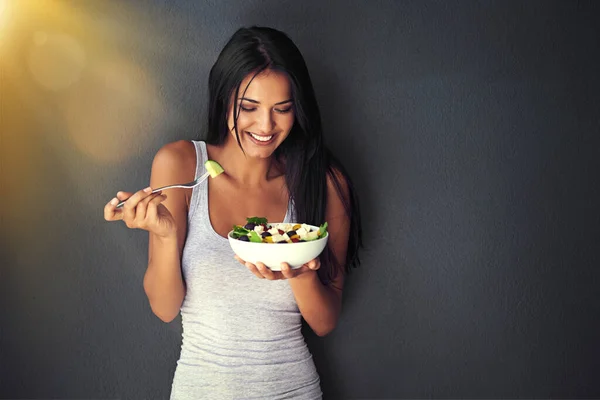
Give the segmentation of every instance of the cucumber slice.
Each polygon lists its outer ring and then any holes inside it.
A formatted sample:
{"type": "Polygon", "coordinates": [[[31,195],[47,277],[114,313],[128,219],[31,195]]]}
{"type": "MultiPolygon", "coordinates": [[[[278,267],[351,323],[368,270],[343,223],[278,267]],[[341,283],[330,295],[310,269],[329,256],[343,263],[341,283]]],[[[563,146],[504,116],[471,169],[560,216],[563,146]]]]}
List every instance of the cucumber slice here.
{"type": "Polygon", "coordinates": [[[262,241],[262,237],[258,235],[255,231],[250,231],[250,242],[261,243],[262,241]]]}
{"type": "Polygon", "coordinates": [[[207,160],[205,163],[205,167],[208,173],[210,174],[211,178],[214,178],[224,172],[224,169],[215,161],[211,160],[207,160]]]}

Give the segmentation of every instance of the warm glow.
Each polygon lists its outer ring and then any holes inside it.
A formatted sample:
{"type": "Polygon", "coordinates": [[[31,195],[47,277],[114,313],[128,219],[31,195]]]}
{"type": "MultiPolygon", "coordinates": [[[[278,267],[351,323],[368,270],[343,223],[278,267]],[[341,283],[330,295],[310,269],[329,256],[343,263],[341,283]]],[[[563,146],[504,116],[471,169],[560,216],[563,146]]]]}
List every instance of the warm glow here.
{"type": "MultiPolygon", "coordinates": [[[[19,227],[15,234],[26,236],[33,226],[46,218],[52,204],[45,191],[50,184],[73,189],[69,194],[74,204],[86,204],[97,210],[99,199],[106,195],[94,182],[100,179],[114,179],[114,175],[107,176],[103,166],[114,169],[111,174],[118,173],[121,164],[136,163],[141,155],[157,150],[147,148],[155,143],[153,137],[164,135],[168,126],[176,123],[177,112],[165,104],[161,88],[167,83],[156,81],[151,69],[156,40],[147,34],[153,31],[134,18],[127,24],[122,24],[115,15],[137,15],[136,10],[118,0],[0,0],[0,148],[0,157],[4,173],[0,174],[0,185],[4,199],[10,205],[10,212],[0,210],[4,222],[19,227]],[[48,181],[47,185],[32,185],[33,181],[48,181]]],[[[177,51],[175,46],[165,46],[166,51],[177,51]]],[[[114,186],[114,192],[126,188],[114,186]]]]}
{"type": "Polygon", "coordinates": [[[49,34],[45,32],[36,32],[33,36],[28,61],[30,71],[38,83],[46,89],[57,91],[69,87],[79,79],[85,64],[85,53],[81,45],[72,37],[62,34],[49,34]]]}
{"type": "Polygon", "coordinates": [[[2,44],[4,37],[4,32],[8,19],[8,6],[7,1],[9,0],[0,0],[0,45],[2,44]]]}
{"type": "Polygon", "coordinates": [[[139,66],[122,61],[112,60],[89,67],[88,75],[70,90],[65,104],[64,115],[69,135],[72,141],[78,149],[96,161],[109,164],[123,161],[137,153],[151,135],[157,134],[156,130],[166,118],[156,90],[146,72],[139,66]]]}
{"type": "MultiPolygon", "coordinates": [[[[18,118],[4,121],[10,124],[2,129],[29,140],[47,140],[55,146],[56,156],[64,162],[80,153],[94,163],[114,165],[129,160],[144,151],[150,135],[161,135],[162,129],[173,117],[162,101],[159,82],[142,66],[135,62],[141,58],[125,50],[133,41],[140,50],[154,48],[154,41],[138,32],[149,30],[140,26],[115,24],[110,12],[98,13],[92,3],[100,3],[105,11],[114,7],[120,13],[125,12],[121,1],[91,0],[84,2],[72,2],[68,0],[0,0],[0,43],[9,45],[0,47],[0,65],[6,85],[2,87],[1,98],[10,99],[18,105],[18,118]],[[29,121],[27,126],[17,126],[17,120],[29,121]],[[9,15],[10,25],[5,24],[9,15]]],[[[26,153],[15,156],[25,158],[30,157],[26,153]]]]}

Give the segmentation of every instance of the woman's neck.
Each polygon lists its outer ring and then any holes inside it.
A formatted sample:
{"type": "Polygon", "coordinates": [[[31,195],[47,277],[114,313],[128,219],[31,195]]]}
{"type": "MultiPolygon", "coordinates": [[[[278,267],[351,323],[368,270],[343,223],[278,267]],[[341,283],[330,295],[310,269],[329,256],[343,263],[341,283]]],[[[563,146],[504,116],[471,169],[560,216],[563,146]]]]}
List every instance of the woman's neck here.
{"type": "Polygon", "coordinates": [[[266,184],[270,180],[279,176],[282,174],[281,168],[273,155],[268,158],[261,158],[251,157],[243,152],[234,137],[229,137],[224,144],[218,147],[218,152],[214,156],[223,168],[226,174],[240,185],[244,187],[260,187],[266,184]]]}

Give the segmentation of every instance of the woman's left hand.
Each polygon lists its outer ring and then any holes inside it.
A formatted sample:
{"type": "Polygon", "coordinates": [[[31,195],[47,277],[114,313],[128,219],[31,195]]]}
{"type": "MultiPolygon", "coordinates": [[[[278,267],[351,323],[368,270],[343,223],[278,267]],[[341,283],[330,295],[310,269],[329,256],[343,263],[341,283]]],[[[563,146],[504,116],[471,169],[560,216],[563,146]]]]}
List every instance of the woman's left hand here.
{"type": "Polygon", "coordinates": [[[309,272],[315,272],[320,268],[321,264],[318,257],[299,267],[301,268],[293,269],[286,263],[281,263],[281,271],[273,271],[260,262],[254,264],[245,261],[236,255],[235,256],[236,260],[246,267],[256,276],[261,279],[275,280],[288,279],[292,279],[309,272]]]}

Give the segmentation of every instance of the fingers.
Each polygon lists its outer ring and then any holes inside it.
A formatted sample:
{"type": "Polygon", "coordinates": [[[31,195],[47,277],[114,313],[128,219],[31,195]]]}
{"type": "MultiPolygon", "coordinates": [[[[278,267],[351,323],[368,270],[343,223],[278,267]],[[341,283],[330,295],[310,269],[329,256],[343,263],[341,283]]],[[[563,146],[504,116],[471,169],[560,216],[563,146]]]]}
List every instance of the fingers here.
{"type": "Polygon", "coordinates": [[[264,279],[266,278],[259,270],[256,265],[253,264],[248,262],[245,262],[244,264],[248,270],[254,274],[254,275],[260,279],[264,279]]]}
{"type": "Polygon", "coordinates": [[[129,198],[134,194],[130,192],[118,191],[116,197],[117,197],[119,201],[123,201],[129,198]]]}
{"type": "Polygon", "coordinates": [[[161,193],[159,193],[159,195],[155,197],[150,199],[147,205],[146,214],[146,220],[153,221],[157,219],[158,217],[158,205],[168,198],[167,197],[167,196],[161,193]]]}
{"type": "Polygon", "coordinates": [[[320,269],[321,265],[320,258],[319,259],[318,257],[314,259],[305,264],[309,269],[315,271],[319,269],[320,269]]]}
{"type": "Polygon", "coordinates": [[[297,277],[308,271],[310,271],[310,269],[306,264],[298,268],[296,268],[292,269],[287,263],[282,263],[281,266],[281,272],[285,279],[292,279],[297,277]]]}
{"type": "MultiPolygon", "coordinates": [[[[128,227],[133,228],[136,226],[133,226],[137,212],[136,208],[139,202],[145,198],[151,193],[152,189],[149,187],[145,188],[145,189],[138,191],[128,198],[127,199],[122,207],[123,211],[123,219],[128,227]]],[[[124,193],[119,192],[116,196],[121,198],[126,197],[124,193]]]]}
{"type": "Polygon", "coordinates": [[[242,260],[239,256],[235,255],[234,257],[239,263],[243,265],[251,272],[260,279],[274,280],[285,279],[281,272],[273,271],[260,262],[258,262],[255,264],[242,260]]]}
{"type": "Polygon", "coordinates": [[[236,254],[234,257],[239,263],[243,265],[251,272],[256,276],[261,279],[265,279],[265,278],[259,271],[254,264],[245,261],[238,256],[236,254]]]}
{"type": "Polygon", "coordinates": [[[150,195],[140,201],[137,205],[135,209],[135,219],[139,225],[144,221],[151,219],[149,215],[148,208],[149,204],[154,201],[158,198],[160,201],[161,192],[157,192],[150,195]]]}
{"type": "Polygon", "coordinates": [[[321,268],[320,258],[316,258],[303,265],[299,268],[292,269],[288,263],[281,263],[281,271],[273,271],[267,267],[262,263],[258,262],[254,264],[245,261],[235,254],[234,258],[256,276],[261,279],[273,280],[284,279],[292,279],[310,271],[314,272],[321,268]]]}
{"type": "Polygon", "coordinates": [[[245,266],[245,261],[243,260],[236,254],[235,256],[234,254],[234,258],[240,263],[245,266]]]}
{"type": "Polygon", "coordinates": [[[129,228],[136,228],[148,230],[157,222],[157,213],[152,211],[148,212],[148,206],[151,202],[162,201],[167,197],[158,193],[154,193],[145,198],[138,203],[132,213],[135,216],[130,220],[130,214],[128,214],[126,209],[124,215],[123,220],[129,228]]]}
{"type": "Polygon", "coordinates": [[[273,271],[267,267],[262,263],[258,262],[254,264],[245,261],[235,254],[234,258],[256,276],[261,279],[273,280],[286,279],[293,279],[309,271],[314,272],[321,268],[320,258],[316,258],[298,268],[292,269],[288,263],[281,263],[281,271],[273,271]]]}
{"type": "Polygon", "coordinates": [[[107,221],[123,220],[128,228],[138,228],[145,229],[151,224],[157,220],[158,215],[157,206],[167,198],[160,192],[152,193],[152,189],[149,187],[132,194],[121,191],[117,193],[117,196],[110,201],[104,208],[104,216],[107,221]],[[126,201],[121,209],[116,208],[119,201],[126,201]]]}
{"type": "Polygon", "coordinates": [[[321,268],[321,263],[318,257],[314,259],[303,265],[299,268],[293,269],[286,263],[281,263],[281,271],[283,276],[287,279],[291,279],[296,277],[306,272],[311,271],[316,271],[321,268]]]}
{"type": "Polygon", "coordinates": [[[104,210],[104,217],[106,221],[114,221],[121,220],[122,218],[122,212],[121,210],[116,208],[117,205],[119,201],[119,199],[115,197],[110,202],[105,205],[104,210]]]}
{"type": "Polygon", "coordinates": [[[295,277],[296,275],[296,271],[292,269],[291,268],[288,263],[282,263],[281,266],[281,272],[285,279],[290,279],[295,277]]]}
{"type": "Polygon", "coordinates": [[[265,279],[272,280],[280,279],[282,278],[280,273],[278,274],[267,267],[262,263],[261,262],[257,262],[255,266],[255,267],[258,271],[265,279]]]}

